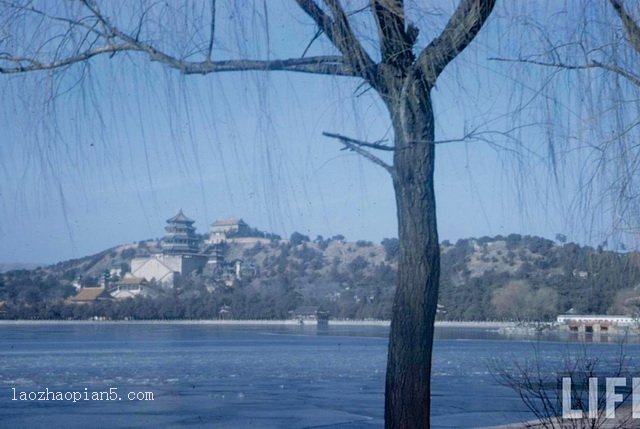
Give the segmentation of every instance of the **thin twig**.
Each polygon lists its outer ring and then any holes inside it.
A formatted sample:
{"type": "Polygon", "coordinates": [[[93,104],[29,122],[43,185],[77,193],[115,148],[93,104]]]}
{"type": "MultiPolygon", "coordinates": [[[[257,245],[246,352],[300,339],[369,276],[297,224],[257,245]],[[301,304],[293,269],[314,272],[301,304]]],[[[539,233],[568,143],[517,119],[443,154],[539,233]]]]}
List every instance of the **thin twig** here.
{"type": "Polygon", "coordinates": [[[212,52],[215,34],[215,30],[216,8],[216,0],[211,0],[211,7],[210,30],[210,34],[206,57],[209,62],[211,59],[212,52]]]}
{"type": "Polygon", "coordinates": [[[394,147],[386,145],[380,144],[387,140],[379,140],[375,142],[367,142],[351,138],[340,134],[327,132],[323,132],[323,135],[327,137],[339,139],[348,141],[348,142],[362,147],[366,147],[379,150],[390,151],[394,151],[394,147]]]}
{"type": "Polygon", "coordinates": [[[542,66],[570,70],[581,70],[594,68],[598,68],[613,72],[623,77],[631,82],[635,85],[640,87],[640,77],[628,71],[616,66],[606,64],[593,60],[589,63],[585,64],[570,64],[554,62],[552,63],[522,58],[514,59],[494,57],[487,58],[492,61],[509,62],[532,64],[542,66]]]}
{"type": "MultiPolygon", "coordinates": [[[[361,146],[365,146],[362,141],[357,140],[337,134],[333,133],[323,132],[324,136],[337,139],[344,145],[346,149],[353,151],[364,157],[377,165],[382,167],[389,172],[390,175],[395,178],[395,171],[393,167],[385,162],[381,159],[369,152],[363,149],[361,146]]],[[[371,145],[373,143],[367,143],[367,145],[371,145]]]]}

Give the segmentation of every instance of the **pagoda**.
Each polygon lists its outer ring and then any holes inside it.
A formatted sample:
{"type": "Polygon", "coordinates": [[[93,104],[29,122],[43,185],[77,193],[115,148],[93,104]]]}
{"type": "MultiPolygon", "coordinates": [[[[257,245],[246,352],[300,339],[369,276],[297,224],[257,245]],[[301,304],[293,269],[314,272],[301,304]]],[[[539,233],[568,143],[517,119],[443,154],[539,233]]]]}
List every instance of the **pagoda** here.
{"type": "Polygon", "coordinates": [[[163,253],[175,255],[186,254],[194,254],[199,252],[198,243],[198,239],[195,233],[194,221],[183,214],[182,209],[180,209],[179,213],[175,216],[167,220],[167,225],[165,229],[167,233],[162,242],[163,253]]]}

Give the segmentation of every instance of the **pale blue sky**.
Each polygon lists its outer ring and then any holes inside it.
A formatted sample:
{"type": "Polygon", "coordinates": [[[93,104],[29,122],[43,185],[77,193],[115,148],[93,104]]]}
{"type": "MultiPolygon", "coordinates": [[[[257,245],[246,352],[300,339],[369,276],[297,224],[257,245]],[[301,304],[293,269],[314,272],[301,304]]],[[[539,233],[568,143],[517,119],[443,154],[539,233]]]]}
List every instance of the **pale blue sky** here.
{"type": "MultiPolygon", "coordinates": [[[[65,91],[79,72],[57,81],[59,97],[54,104],[41,104],[51,81],[4,77],[0,113],[0,243],[0,262],[53,262],[90,254],[118,244],[162,236],[165,220],[181,209],[196,221],[198,232],[205,232],[215,218],[238,215],[257,228],[287,236],[295,230],[313,236],[343,234],[350,240],[364,239],[376,241],[396,235],[395,207],[390,179],[382,169],[351,153],[340,151],[337,142],[321,136],[324,130],[371,140],[390,136],[388,119],[379,101],[369,92],[359,96],[358,80],[279,73],[184,77],[134,56],[129,59],[94,59],[91,64],[91,80],[80,90],[65,91]]],[[[572,207],[576,186],[571,174],[578,157],[568,158],[558,187],[547,171],[544,127],[526,128],[517,136],[526,149],[539,155],[526,154],[523,163],[516,162],[510,150],[524,151],[511,139],[489,133],[485,136],[508,149],[498,150],[479,140],[438,146],[436,181],[440,237],[451,240],[465,237],[517,233],[554,237],[560,231],[577,241],[595,243],[609,232],[606,213],[594,224],[581,222],[572,207]]],[[[512,125],[509,113],[514,86],[511,66],[486,60],[498,49],[492,45],[505,30],[496,17],[476,43],[443,74],[434,93],[438,139],[456,138],[479,125],[483,131],[508,130],[512,125]]],[[[293,11],[271,22],[271,42],[275,57],[299,50],[313,26],[293,11]]],[[[451,2],[442,2],[446,12],[451,2]]]]}

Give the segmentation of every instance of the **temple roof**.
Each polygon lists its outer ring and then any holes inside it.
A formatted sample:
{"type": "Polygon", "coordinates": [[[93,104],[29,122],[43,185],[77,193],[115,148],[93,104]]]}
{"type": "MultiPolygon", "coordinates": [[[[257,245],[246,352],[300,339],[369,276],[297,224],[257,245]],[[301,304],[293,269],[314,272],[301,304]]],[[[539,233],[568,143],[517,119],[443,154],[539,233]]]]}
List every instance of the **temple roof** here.
{"type": "Polygon", "coordinates": [[[184,215],[182,210],[181,208],[177,215],[171,218],[166,221],[168,223],[194,223],[195,221],[191,219],[184,215]]]}
{"type": "Polygon", "coordinates": [[[128,277],[125,277],[116,283],[116,284],[121,285],[132,285],[143,284],[147,283],[145,279],[143,278],[136,277],[132,276],[128,277]]]}
{"type": "Polygon", "coordinates": [[[93,287],[91,288],[86,288],[80,289],[78,293],[74,296],[69,298],[70,301],[75,302],[81,302],[94,301],[102,297],[103,294],[105,294],[105,289],[98,287],[93,287]]]}

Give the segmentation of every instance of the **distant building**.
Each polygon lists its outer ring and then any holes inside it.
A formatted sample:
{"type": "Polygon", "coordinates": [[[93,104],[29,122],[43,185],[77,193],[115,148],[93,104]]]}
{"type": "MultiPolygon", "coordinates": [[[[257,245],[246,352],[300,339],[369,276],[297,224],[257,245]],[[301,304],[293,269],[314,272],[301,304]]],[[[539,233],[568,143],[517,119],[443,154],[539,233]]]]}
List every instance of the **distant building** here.
{"type": "Polygon", "coordinates": [[[154,254],[149,257],[137,258],[132,259],[131,264],[131,272],[132,276],[150,281],[154,280],[160,284],[173,285],[176,278],[182,271],[182,257],[177,255],[172,256],[161,254],[154,254]]]}
{"type": "Polygon", "coordinates": [[[179,254],[198,253],[199,249],[198,244],[198,239],[195,233],[194,221],[183,214],[181,209],[177,215],[167,220],[167,225],[165,229],[167,233],[162,241],[163,254],[179,254]]]}
{"type": "Polygon", "coordinates": [[[110,287],[108,291],[111,297],[118,300],[137,297],[135,296],[147,296],[151,294],[151,290],[148,282],[143,278],[131,276],[127,276],[114,284],[114,285],[110,287]]]}
{"type": "Polygon", "coordinates": [[[134,258],[131,262],[131,274],[136,277],[144,278],[148,281],[154,280],[163,285],[168,286],[173,286],[179,278],[199,269],[203,267],[207,262],[208,256],[202,254],[180,255],[176,255],[154,254],[149,257],[141,258],[134,258]]]}
{"type": "Polygon", "coordinates": [[[125,273],[122,267],[113,267],[108,271],[110,279],[111,278],[118,278],[122,277],[125,273]]]}
{"type": "Polygon", "coordinates": [[[222,266],[224,263],[224,248],[223,250],[224,243],[218,243],[210,246],[207,250],[209,256],[208,263],[213,266],[222,266]]]}
{"type": "Polygon", "coordinates": [[[65,303],[72,304],[86,304],[99,301],[104,301],[112,299],[105,288],[99,287],[88,287],[80,289],[74,296],[67,299],[65,303]]]}
{"type": "Polygon", "coordinates": [[[241,218],[223,218],[225,219],[220,219],[211,224],[211,230],[208,243],[213,244],[220,243],[227,240],[234,235],[241,236],[247,234],[249,231],[249,226],[241,218]]]}
{"type": "Polygon", "coordinates": [[[329,313],[325,311],[320,311],[317,306],[301,306],[290,312],[292,319],[299,320],[301,323],[305,321],[313,321],[324,322],[328,321],[329,317],[329,313]]]}
{"type": "Polygon", "coordinates": [[[637,327],[638,325],[638,319],[630,316],[610,315],[558,315],[557,322],[563,329],[575,332],[585,333],[614,332],[620,330],[637,327]]]}
{"type": "Polygon", "coordinates": [[[79,290],[83,288],[93,288],[102,286],[99,279],[93,277],[89,277],[79,276],[70,284],[75,288],[79,290]]]}
{"type": "Polygon", "coordinates": [[[131,259],[131,272],[132,276],[150,281],[154,280],[165,286],[173,286],[180,276],[184,276],[203,267],[207,262],[208,256],[199,252],[199,241],[195,232],[194,221],[188,217],[180,210],[177,215],[167,220],[166,234],[162,241],[162,253],[154,254],[148,257],[131,259]]]}
{"type": "Polygon", "coordinates": [[[234,261],[233,266],[234,274],[237,280],[241,280],[242,278],[253,277],[257,276],[258,272],[257,268],[254,263],[244,261],[239,259],[234,261]]]}

